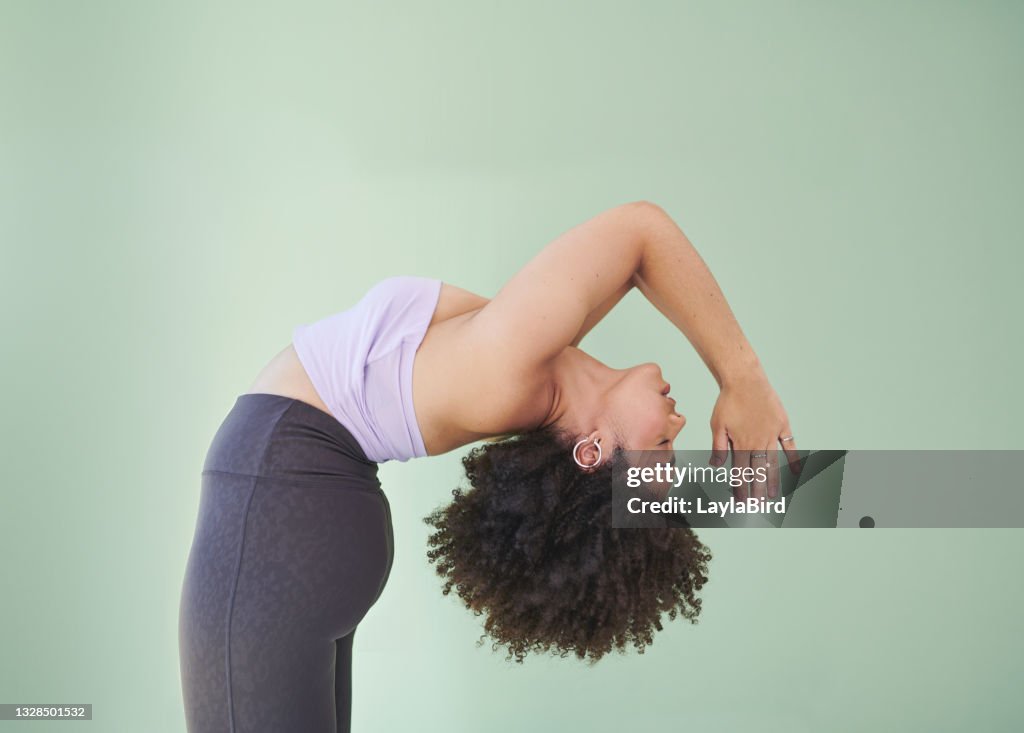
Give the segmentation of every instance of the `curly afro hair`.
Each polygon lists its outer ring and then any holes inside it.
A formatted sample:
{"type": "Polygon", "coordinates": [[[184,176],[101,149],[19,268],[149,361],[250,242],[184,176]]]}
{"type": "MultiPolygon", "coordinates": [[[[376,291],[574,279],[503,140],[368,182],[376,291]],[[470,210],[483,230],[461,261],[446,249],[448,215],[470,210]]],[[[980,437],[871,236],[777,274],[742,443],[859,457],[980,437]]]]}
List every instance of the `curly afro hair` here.
{"type": "Polygon", "coordinates": [[[707,564],[713,557],[689,527],[618,529],[612,526],[612,471],[625,466],[625,454],[619,447],[605,464],[590,472],[581,471],[570,458],[574,440],[552,425],[474,448],[462,460],[471,488],[452,490],[453,500],[423,519],[435,529],[428,539],[428,558],[444,581],[443,594],[454,591],[475,615],[486,614],[483,634],[493,639],[492,650],[507,646],[509,658],[521,663],[528,652],[547,652],[596,662],[613,649],[622,654],[630,642],[640,654],[662,627],[662,613],[674,620],[678,614],[696,624],[702,601],[695,595],[707,581],[707,564]]]}

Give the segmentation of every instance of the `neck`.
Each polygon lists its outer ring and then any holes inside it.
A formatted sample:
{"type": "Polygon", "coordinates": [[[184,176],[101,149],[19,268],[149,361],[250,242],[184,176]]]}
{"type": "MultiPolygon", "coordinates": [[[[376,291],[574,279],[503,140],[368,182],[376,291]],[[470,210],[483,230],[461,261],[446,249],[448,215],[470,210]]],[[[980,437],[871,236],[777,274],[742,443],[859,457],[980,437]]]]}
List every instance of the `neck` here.
{"type": "Polygon", "coordinates": [[[616,378],[616,370],[610,368],[576,347],[568,346],[555,358],[553,370],[554,390],[551,407],[540,426],[544,427],[556,423],[572,432],[588,433],[597,427],[604,395],[612,386],[616,378]]]}

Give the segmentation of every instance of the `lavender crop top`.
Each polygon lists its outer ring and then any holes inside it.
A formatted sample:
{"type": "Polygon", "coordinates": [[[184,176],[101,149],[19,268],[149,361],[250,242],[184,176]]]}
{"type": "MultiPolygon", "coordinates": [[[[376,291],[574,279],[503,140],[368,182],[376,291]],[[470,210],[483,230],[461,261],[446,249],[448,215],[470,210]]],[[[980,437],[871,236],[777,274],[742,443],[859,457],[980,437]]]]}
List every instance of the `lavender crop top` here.
{"type": "Polygon", "coordinates": [[[412,400],[412,378],[414,358],[436,308],[442,284],[442,280],[410,276],[394,276],[378,282],[351,308],[311,323],[295,326],[292,335],[294,348],[316,391],[333,416],[352,433],[369,460],[378,463],[393,459],[402,462],[427,455],[412,400]]]}

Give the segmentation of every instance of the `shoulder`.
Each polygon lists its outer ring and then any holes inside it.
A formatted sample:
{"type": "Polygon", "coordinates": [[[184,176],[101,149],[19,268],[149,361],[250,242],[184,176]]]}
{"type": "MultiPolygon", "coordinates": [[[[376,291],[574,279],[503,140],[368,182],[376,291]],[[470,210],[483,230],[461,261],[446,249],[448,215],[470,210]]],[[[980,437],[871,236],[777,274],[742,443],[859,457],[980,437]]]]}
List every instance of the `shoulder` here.
{"type": "Polygon", "coordinates": [[[516,368],[516,364],[500,359],[488,346],[477,339],[477,331],[468,325],[477,309],[472,308],[434,323],[427,331],[416,358],[414,392],[425,440],[439,454],[484,437],[527,430],[537,426],[547,415],[551,407],[554,381],[549,369],[535,368],[525,372],[516,368]]]}

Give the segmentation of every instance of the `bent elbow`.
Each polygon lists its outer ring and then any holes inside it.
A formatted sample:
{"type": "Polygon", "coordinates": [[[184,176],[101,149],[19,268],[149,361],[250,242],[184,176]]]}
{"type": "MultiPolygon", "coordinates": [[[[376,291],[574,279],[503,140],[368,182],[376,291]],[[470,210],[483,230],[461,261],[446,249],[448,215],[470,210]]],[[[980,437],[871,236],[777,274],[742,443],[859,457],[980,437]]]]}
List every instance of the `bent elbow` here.
{"type": "Polygon", "coordinates": [[[647,200],[637,200],[626,204],[626,206],[637,211],[660,216],[667,216],[667,214],[663,208],[654,202],[647,200]]]}

